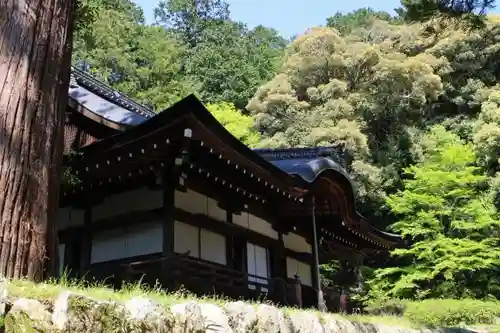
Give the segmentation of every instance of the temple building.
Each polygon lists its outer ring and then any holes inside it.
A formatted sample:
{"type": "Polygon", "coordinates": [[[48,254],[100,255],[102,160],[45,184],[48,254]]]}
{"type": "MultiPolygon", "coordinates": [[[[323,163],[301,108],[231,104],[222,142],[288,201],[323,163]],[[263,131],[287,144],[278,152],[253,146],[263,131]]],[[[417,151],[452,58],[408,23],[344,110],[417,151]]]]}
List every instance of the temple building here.
{"type": "Polygon", "coordinates": [[[60,271],[67,270],[74,276],[104,280],[117,286],[126,281],[140,280],[151,284],[160,283],[165,289],[184,288],[198,294],[217,293],[236,298],[266,298],[282,304],[298,304],[305,307],[317,306],[321,289],[318,265],[336,259],[357,263],[365,258],[386,252],[399,245],[400,237],[378,230],[356,211],[353,185],[347,174],[343,151],[339,146],[301,149],[250,149],[230,134],[194,96],[189,96],[162,112],[156,113],[108,87],[88,74],[73,68],[65,126],[66,165],[74,177],[62,185],[56,226],[59,237],[60,271]]]}

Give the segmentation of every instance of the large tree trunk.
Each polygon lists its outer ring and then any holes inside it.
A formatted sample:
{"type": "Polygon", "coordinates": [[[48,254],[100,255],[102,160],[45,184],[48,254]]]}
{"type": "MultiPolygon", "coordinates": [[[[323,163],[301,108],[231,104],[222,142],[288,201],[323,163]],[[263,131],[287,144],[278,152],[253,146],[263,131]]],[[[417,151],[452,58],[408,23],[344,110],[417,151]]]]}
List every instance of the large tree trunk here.
{"type": "Polygon", "coordinates": [[[63,119],[66,106],[70,71],[73,0],[0,0],[0,270],[0,274],[10,278],[27,278],[35,281],[43,278],[48,258],[55,258],[54,216],[57,208],[59,181],[63,147],[63,119]]]}

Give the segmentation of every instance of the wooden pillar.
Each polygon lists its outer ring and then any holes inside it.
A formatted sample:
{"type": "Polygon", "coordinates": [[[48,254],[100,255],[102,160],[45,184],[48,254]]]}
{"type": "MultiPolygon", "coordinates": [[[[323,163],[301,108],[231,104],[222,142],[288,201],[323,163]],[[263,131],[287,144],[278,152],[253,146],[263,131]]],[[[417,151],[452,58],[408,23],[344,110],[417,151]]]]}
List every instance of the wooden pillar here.
{"type": "Polygon", "coordinates": [[[363,288],[364,283],[364,279],[361,271],[364,259],[364,254],[362,253],[356,253],[354,259],[353,266],[354,264],[354,273],[355,279],[354,283],[356,284],[359,289],[363,288]]]}
{"type": "Polygon", "coordinates": [[[349,291],[350,287],[357,283],[357,254],[353,253],[348,253],[341,262],[341,279],[342,285],[340,303],[339,307],[341,312],[346,313],[349,311],[350,304],[349,295],[349,291]]]}
{"type": "Polygon", "coordinates": [[[312,218],[312,252],[314,260],[313,279],[313,286],[317,293],[317,306],[320,311],[326,311],[326,305],[324,301],[322,288],[321,283],[321,279],[319,267],[319,259],[318,246],[319,238],[318,240],[316,221],[315,203],[315,199],[316,198],[312,197],[312,212],[311,210],[312,218]]]}
{"type": "MultiPolygon", "coordinates": [[[[227,266],[233,269],[235,269],[234,250],[234,236],[231,234],[227,234],[226,237],[226,254],[227,266]]],[[[226,213],[226,222],[233,224],[233,215],[232,211],[229,207],[229,205],[225,205],[226,213]]]]}
{"type": "Polygon", "coordinates": [[[302,308],[303,303],[302,296],[302,286],[300,278],[298,275],[295,275],[293,286],[294,298],[294,303],[298,308],[302,308]]]}
{"type": "Polygon", "coordinates": [[[174,228],[175,218],[175,192],[181,175],[181,171],[189,152],[189,147],[192,136],[192,130],[189,128],[184,128],[183,141],[179,151],[172,156],[169,163],[167,163],[162,176],[163,198],[163,256],[166,257],[170,256],[174,251],[174,244],[175,232],[174,228]]]}
{"type": "Polygon", "coordinates": [[[176,174],[175,170],[174,159],[166,166],[162,177],[163,199],[163,229],[162,227],[163,235],[163,256],[166,257],[173,253],[174,249],[174,224],[175,218],[174,214],[175,210],[175,195],[178,179],[175,179],[176,174]]]}
{"type": "Polygon", "coordinates": [[[92,245],[92,207],[89,201],[86,199],[87,203],[85,204],[84,215],[84,223],[82,232],[81,245],[81,253],[80,262],[79,277],[83,277],[87,272],[90,266],[91,261],[92,245]]]}
{"type": "Polygon", "coordinates": [[[284,244],[283,239],[283,233],[278,231],[279,239],[276,246],[272,250],[272,257],[273,261],[272,272],[272,279],[274,286],[274,301],[286,306],[287,300],[287,284],[286,282],[287,276],[286,257],[284,244]]]}
{"type": "Polygon", "coordinates": [[[279,239],[276,246],[274,247],[272,252],[273,258],[273,277],[276,277],[285,280],[287,277],[286,256],[283,238],[283,233],[279,232],[279,239]]]}

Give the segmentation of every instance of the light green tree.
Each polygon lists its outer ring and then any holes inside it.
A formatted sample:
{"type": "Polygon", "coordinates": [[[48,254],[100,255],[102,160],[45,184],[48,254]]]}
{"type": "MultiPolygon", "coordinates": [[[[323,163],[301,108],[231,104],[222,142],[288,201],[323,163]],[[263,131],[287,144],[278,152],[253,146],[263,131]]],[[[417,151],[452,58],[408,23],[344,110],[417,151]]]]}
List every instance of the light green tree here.
{"type": "Polygon", "coordinates": [[[441,297],[483,297],[499,292],[495,277],[499,273],[500,263],[500,223],[491,199],[485,190],[487,178],[474,166],[475,156],[472,145],[465,143],[454,134],[445,130],[443,126],[436,126],[422,139],[423,161],[406,169],[406,178],[403,182],[405,188],[387,198],[387,204],[398,218],[391,228],[409,241],[409,247],[393,250],[392,255],[397,259],[396,266],[377,270],[371,284],[373,294],[383,293],[388,297],[418,298],[441,297]]]}
{"type": "Polygon", "coordinates": [[[231,103],[223,102],[224,103],[208,104],[207,108],[216,119],[234,136],[249,147],[253,147],[257,145],[261,139],[260,134],[254,128],[253,118],[244,114],[239,110],[231,103]]]}
{"type": "Polygon", "coordinates": [[[383,196],[384,177],[380,167],[392,167],[393,163],[405,163],[401,156],[388,158],[388,154],[394,154],[393,149],[403,145],[408,135],[408,126],[420,125],[427,106],[440,95],[443,90],[441,79],[435,72],[441,65],[442,61],[430,55],[409,56],[383,45],[360,41],[349,42],[331,28],[314,28],[298,38],[288,46],[281,71],[270,81],[262,86],[249,102],[247,108],[255,118],[257,126],[263,134],[262,146],[303,146],[342,145],[354,159],[348,170],[357,181],[359,197],[363,200],[380,200],[383,196]]]}

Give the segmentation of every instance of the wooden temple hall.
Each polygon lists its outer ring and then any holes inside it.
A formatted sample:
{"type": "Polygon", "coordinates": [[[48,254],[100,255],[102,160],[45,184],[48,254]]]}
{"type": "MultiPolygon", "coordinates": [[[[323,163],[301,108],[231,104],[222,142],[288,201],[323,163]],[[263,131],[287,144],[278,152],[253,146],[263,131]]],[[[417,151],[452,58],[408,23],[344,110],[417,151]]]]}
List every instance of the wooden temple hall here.
{"type": "Polygon", "coordinates": [[[294,304],[305,307],[316,306],[321,302],[319,265],[333,259],[355,262],[388,250],[399,244],[399,236],[379,231],[356,212],[352,184],[345,170],[341,151],[333,147],[305,149],[250,149],[226,131],[194,96],[189,96],[168,109],[158,114],[124,96],[85,73],[73,68],[65,126],[66,163],[74,177],[62,185],[58,220],[60,271],[67,270],[70,275],[103,280],[117,286],[126,281],[140,280],[172,290],[181,287],[198,294],[216,293],[235,298],[266,298],[281,304],[294,304]]]}

